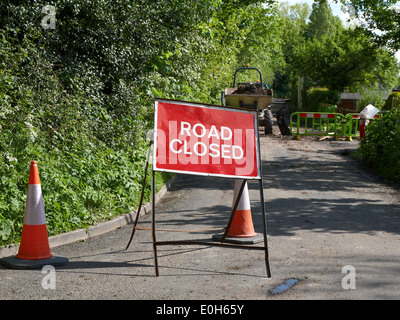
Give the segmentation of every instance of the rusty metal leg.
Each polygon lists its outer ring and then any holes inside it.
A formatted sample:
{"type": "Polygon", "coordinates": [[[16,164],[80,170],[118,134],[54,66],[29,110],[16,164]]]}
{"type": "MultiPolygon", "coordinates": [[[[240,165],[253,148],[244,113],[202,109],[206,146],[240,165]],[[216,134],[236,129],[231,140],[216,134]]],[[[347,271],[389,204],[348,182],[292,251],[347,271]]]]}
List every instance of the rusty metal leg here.
{"type": "Polygon", "coordinates": [[[259,181],[260,187],[260,199],[262,211],[263,219],[263,226],[264,224],[263,231],[264,237],[265,257],[265,261],[266,265],[267,277],[269,278],[271,277],[271,273],[269,263],[268,247],[267,240],[267,229],[266,216],[264,199],[263,186],[262,177],[259,181]]]}
{"type": "Polygon", "coordinates": [[[153,169],[152,174],[152,213],[151,224],[152,234],[153,250],[154,264],[155,272],[155,276],[158,277],[159,275],[158,266],[157,251],[157,247],[155,229],[155,172],[153,169]]]}
{"type": "Polygon", "coordinates": [[[146,185],[147,175],[149,162],[151,151],[152,142],[151,141],[148,150],[147,159],[145,169],[144,178],[142,186],[141,195],[139,204],[135,219],[133,228],[131,236],[125,250],[127,250],[129,247],[135,233],[136,227],[140,213],[141,208],[144,196],[145,187],[146,185]]]}

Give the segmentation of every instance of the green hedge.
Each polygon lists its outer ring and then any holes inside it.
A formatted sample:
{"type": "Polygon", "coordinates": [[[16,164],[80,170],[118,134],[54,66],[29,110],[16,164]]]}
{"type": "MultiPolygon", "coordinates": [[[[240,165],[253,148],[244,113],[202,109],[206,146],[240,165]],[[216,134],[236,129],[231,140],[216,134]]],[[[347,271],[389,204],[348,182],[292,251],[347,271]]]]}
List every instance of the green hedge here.
{"type": "Polygon", "coordinates": [[[397,108],[400,104],[400,92],[394,92],[390,94],[386,100],[384,105],[382,109],[383,110],[390,110],[393,108],[391,107],[397,108]],[[397,98],[397,103],[396,101],[393,106],[393,98],[397,98]]]}
{"type": "MultiPolygon", "coordinates": [[[[153,104],[153,88],[145,81],[154,70],[154,65],[165,50],[173,49],[175,39],[191,28],[189,19],[184,21],[179,19],[184,12],[174,15],[178,7],[167,8],[167,1],[154,8],[149,2],[145,5],[125,7],[124,14],[132,13],[136,20],[135,25],[120,13],[125,1],[114,1],[105,5],[103,1],[59,1],[56,6],[57,22],[55,30],[43,30],[41,24],[43,3],[37,0],[0,2],[0,217],[0,246],[19,242],[24,215],[30,162],[36,159],[39,168],[49,235],[57,234],[79,228],[83,228],[136,209],[139,201],[147,151],[146,133],[152,126],[153,104]],[[154,22],[149,26],[149,19],[156,9],[164,13],[168,25],[162,26],[154,22]]],[[[157,178],[158,189],[171,176],[158,173],[157,178]]],[[[149,199],[150,185],[148,181],[145,196],[149,199]]]]}
{"type": "Polygon", "coordinates": [[[305,95],[303,99],[303,110],[306,111],[314,112],[318,111],[318,108],[321,102],[322,103],[334,105],[338,105],[339,100],[341,95],[337,92],[330,90],[326,88],[311,88],[307,90],[305,95]]]}
{"type": "MultiPolygon", "coordinates": [[[[261,35],[267,33],[270,9],[252,0],[199,0],[191,1],[169,0],[130,2],[125,0],[60,0],[56,2],[56,29],[43,29],[41,25],[43,1],[39,0],[0,1],[0,246],[19,242],[24,213],[30,161],[37,160],[42,185],[49,235],[89,226],[135,209],[138,204],[146,155],[146,132],[153,127],[154,98],[167,98],[219,104],[221,91],[230,86],[235,69],[247,63],[262,62],[268,66],[266,59],[274,49],[270,46],[273,39],[261,35]],[[256,38],[255,27],[261,32],[256,38]]],[[[162,185],[171,175],[156,175],[158,186],[162,185]]],[[[149,196],[149,182],[146,189],[146,200],[149,196]]]]}
{"type": "Polygon", "coordinates": [[[384,178],[400,184],[400,112],[399,108],[386,113],[382,119],[372,121],[368,124],[365,141],[361,144],[359,149],[356,154],[361,160],[364,163],[375,171],[384,178]]]}
{"type": "Polygon", "coordinates": [[[35,159],[38,163],[43,192],[48,229],[50,235],[85,227],[129,211],[137,206],[139,193],[138,189],[142,181],[146,150],[144,135],[146,124],[144,117],[146,113],[133,106],[124,111],[124,117],[117,117],[114,110],[108,112],[107,107],[112,97],[103,96],[90,85],[95,85],[96,78],[76,75],[68,79],[74,83],[75,89],[66,89],[60,74],[55,71],[52,63],[45,54],[47,47],[38,41],[35,32],[25,33],[0,28],[0,84],[0,180],[0,245],[19,241],[24,213],[30,162],[35,159]]]}

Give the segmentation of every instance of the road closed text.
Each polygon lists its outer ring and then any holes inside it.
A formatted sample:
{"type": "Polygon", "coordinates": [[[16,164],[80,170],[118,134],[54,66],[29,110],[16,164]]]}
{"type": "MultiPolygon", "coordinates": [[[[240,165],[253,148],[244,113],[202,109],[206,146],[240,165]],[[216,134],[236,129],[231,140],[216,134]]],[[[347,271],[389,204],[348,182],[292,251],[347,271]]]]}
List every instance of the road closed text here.
{"type": "Polygon", "coordinates": [[[172,139],[169,144],[169,148],[171,152],[178,154],[182,152],[187,155],[190,155],[194,154],[201,157],[207,154],[211,157],[215,158],[232,159],[243,159],[244,153],[242,146],[234,145],[231,144],[233,133],[229,127],[222,126],[218,128],[213,124],[208,131],[202,123],[197,123],[192,127],[190,123],[182,121],[180,124],[180,131],[179,135],[183,138],[177,139],[172,139]],[[207,141],[196,141],[190,149],[187,137],[207,138],[207,141]],[[228,144],[223,144],[225,140],[228,144]],[[213,141],[219,141],[217,142],[211,142],[213,141]]]}

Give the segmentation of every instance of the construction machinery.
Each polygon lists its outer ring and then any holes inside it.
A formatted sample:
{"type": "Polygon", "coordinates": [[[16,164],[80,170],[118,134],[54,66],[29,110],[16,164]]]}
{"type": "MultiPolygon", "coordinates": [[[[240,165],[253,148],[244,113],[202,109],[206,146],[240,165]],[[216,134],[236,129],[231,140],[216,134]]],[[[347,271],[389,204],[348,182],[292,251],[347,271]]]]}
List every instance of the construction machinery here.
{"type": "Polygon", "coordinates": [[[221,95],[221,101],[222,105],[231,107],[252,109],[258,111],[259,119],[259,126],[265,128],[265,134],[272,134],[272,115],[270,107],[273,97],[273,91],[268,85],[264,84],[261,71],[257,68],[245,66],[247,67],[238,68],[234,74],[233,88],[226,88],[221,95]],[[237,83],[237,78],[238,72],[246,71],[253,70],[258,71],[260,79],[256,82],[244,83],[237,83]]]}

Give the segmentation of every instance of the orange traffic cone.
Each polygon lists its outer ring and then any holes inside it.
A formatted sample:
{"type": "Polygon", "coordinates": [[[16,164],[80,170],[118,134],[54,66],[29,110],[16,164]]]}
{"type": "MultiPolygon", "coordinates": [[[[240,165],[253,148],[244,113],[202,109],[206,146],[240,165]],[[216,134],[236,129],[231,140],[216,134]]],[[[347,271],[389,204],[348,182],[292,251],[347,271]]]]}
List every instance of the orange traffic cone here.
{"type": "Polygon", "coordinates": [[[16,257],[22,259],[43,259],[50,258],[51,256],[48,239],[47,228],[40,181],[37,165],[35,161],[31,162],[29,181],[25,213],[20,244],[19,251],[16,257]]]}
{"type": "MultiPolygon", "coordinates": [[[[240,199],[233,218],[229,231],[224,241],[225,242],[245,244],[251,244],[263,241],[263,236],[258,234],[255,232],[252,217],[248,188],[246,182],[240,199]]],[[[243,181],[241,180],[235,180],[234,193],[232,207],[232,209],[239,193],[240,188],[243,181]]],[[[213,237],[214,240],[221,240],[223,234],[218,234],[213,237]]]]}
{"type": "MultiPolygon", "coordinates": [[[[247,237],[252,237],[257,235],[254,230],[248,191],[247,183],[246,183],[243,190],[241,198],[239,201],[230,229],[227,235],[231,237],[240,237],[238,238],[247,237]]],[[[235,185],[233,201],[232,208],[238,195],[239,191],[240,185],[242,181],[236,179],[235,185]]]]}
{"type": "Polygon", "coordinates": [[[50,251],[44,207],[40,181],[38,169],[36,161],[32,161],[31,163],[28,190],[25,213],[19,249],[17,256],[0,259],[1,263],[7,267],[19,269],[29,269],[38,268],[47,265],[63,265],[67,263],[69,259],[62,257],[53,255],[50,251]]]}

